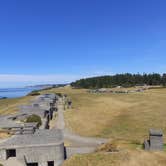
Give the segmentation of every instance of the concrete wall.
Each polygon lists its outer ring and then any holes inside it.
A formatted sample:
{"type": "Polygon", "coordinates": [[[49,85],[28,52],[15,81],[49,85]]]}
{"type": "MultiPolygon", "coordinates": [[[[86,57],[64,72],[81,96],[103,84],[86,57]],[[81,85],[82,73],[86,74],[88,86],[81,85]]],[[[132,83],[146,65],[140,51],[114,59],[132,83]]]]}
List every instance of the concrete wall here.
{"type": "Polygon", "coordinates": [[[150,150],[163,150],[163,140],[162,136],[150,136],[150,150]]]}
{"type": "Polygon", "coordinates": [[[22,160],[22,157],[23,159],[25,155],[26,162],[29,163],[38,162],[39,164],[39,166],[47,166],[47,161],[54,161],[55,165],[55,166],[59,166],[63,163],[64,159],[64,144],[59,144],[61,145],[54,146],[32,147],[24,148],[20,148],[16,149],[16,157],[19,159],[17,160],[22,160]]]}
{"type": "MultiPolygon", "coordinates": [[[[31,163],[36,162],[40,165],[38,166],[47,166],[47,161],[54,161],[54,165],[57,166],[59,166],[63,163],[64,159],[64,145],[63,143],[55,146],[50,145],[52,146],[31,147],[19,148],[16,149],[16,158],[22,162],[25,159],[27,163],[31,163]]],[[[5,160],[7,159],[6,150],[7,149],[1,149],[0,152],[0,159],[5,160]]]]}
{"type": "Polygon", "coordinates": [[[5,149],[0,149],[0,159],[5,160],[7,159],[7,154],[5,149]]]}
{"type": "MultiPolygon", "coordinates": [[[[41,162],[37,164],[40,166],[48,166],[48,163],[46,162],[41,163],[41,162]]],[[[54,161],[54,166],[61,166],[62,164],[62,162],[58,162],[60,163],[54,161]]]]}

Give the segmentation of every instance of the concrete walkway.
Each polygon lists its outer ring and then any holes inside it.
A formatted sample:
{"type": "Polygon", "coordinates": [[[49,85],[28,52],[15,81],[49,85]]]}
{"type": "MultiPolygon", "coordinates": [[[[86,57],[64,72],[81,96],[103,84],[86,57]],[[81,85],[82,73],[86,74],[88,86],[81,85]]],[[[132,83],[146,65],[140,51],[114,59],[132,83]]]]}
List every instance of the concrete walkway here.
{"type": "Polygon", "coordinates": [[[60,98],[58,102],[58,114],[55,126],[56,129],[59,129],[64,130],[65,128],[64,115],[63,114],[64,108],[62,98],[60,98]]]}

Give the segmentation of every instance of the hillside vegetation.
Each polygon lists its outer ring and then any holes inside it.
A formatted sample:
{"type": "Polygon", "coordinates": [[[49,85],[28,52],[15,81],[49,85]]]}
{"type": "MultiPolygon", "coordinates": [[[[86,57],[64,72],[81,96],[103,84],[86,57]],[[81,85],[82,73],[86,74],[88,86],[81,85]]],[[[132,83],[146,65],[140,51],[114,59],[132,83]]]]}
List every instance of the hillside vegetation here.
{"type": "MultiPolygon", "coordinates": [[[[65,113],[65,118],[66,124],[68,128],[76,133],[84,136],[101,137],[109,138],[111,142],[116,143],[118,148],[120,151],[116,153],[107,153],[103,151],[90,154],[82,155],[77,155],[68,160],[64,164],[64,166],[136,166],[144,165],[145,166],[166,166],[166,152],[146,152],[142,150],[142,144],[144,140],[148,138],[148,130],[151,128],[162,129],[166,136],[166,119],[165,121],[166,113],[165,109],[166,107],[166,88],[158,89],[152,89],[142,92],[133,93],[129,94],[113,94],[109,93],[105,94],[93,94],[89,93],[87,89],[74,89],[69,86],[61,88],[56,88],[40,91],[40,93],[58,93],[67,94],[69,98],[71,98],[73,104],[71,109],[67,109],[65,113]]],[[[28,101],[33,98],[29,96],[17,99],[5,99],[0,101],[1,114],[17,111],[19,105],[29,102],[28,101]]],[[[164,135],[164,140],[166,144],[166,138],[164,135]]]]}
{"type": "Polygon", "coordinates": [[[147,152],[139,150],[134,150],[136,151],[123,151],[123,152],[108,154],[110,153],[97,153],[82,155],[77,155],[71,158],[65,162],[63,166],[165,166],[166,164],[166,158],[165,156],[166,154],[162,152],[147,152]]]}
{"type": "MultiPolygon", "coordinates": [[[[115,153],[107,153],[103,151],[84,155],[76,155],[66,161],[63,166],[143,166],[166,166],[166,152],[147,152],[142,149],[142,144],[144,140],[148,138],[148,132],[150,128],[162,129],[165,135],[166,131],[166,120],[165,122],[166,112],[165,110],[166,106],[166,89],[153,89],[145,91],[146,92],[127,94],[92,94],[88,93],[86,89],[73,89],[69,87],[53,89],[49,92],[53,92],[67,94],[69,95],[73,102],[73,108],[66,111],[65,114],[65,118],[68,128],[81,135],[87,136],[104,137],[110,138],[112,142],[116,143],[120,151],[115,153]]],[[[164,137],[164,141],[166,142],[166,137],[164,137]]]]}
{"type": "Polygon", "coordinates": [[[165,109],[166,107],[166,89],[154,89],[148,90],[144,92],[128,94],[92,94],[88,93],[86,89],[73,89],[69,87],[64,88],[56,88],[49,91],[50,92],[55,92],[67,94],[72,99],[73,103],[73,107],[65,112],[65,118],[68,128],[81,135],[86,136],[104,137],[118,140],[122,140],[128,142],[132,144],[141,144],[148,136],[148,132],[150,128],[161,129],[166,133],[166,119],[165,121],[166,113],[165,109]]]}
{"type": "Polygon", "coordinates": [[[129,87],[137,85],[145,85],[143,84],[150,85],[166,85],[166,74],[161,75],[156,73],[152,74],[142,74],[144,75],[138,74],[131,74],[128,73],[124,74],[119,74],[111,76],[105,76],[95,77],[83,79],[77,81],[72,83],[71,85],[76,88],[110,88],[118,86],[129,87]]]}
{"type": "Polygon", "coordinates": [[[25,104],[29,103],[30,100],[34,98],[35,97],[29,96],[24,96],[26,97],[17,98],[5,99],[1,99],[0,102],[0,115],[9,114],[11,114],[17,112],[19,110],[19,106],[21,105],[25,105],[25,104]]]}

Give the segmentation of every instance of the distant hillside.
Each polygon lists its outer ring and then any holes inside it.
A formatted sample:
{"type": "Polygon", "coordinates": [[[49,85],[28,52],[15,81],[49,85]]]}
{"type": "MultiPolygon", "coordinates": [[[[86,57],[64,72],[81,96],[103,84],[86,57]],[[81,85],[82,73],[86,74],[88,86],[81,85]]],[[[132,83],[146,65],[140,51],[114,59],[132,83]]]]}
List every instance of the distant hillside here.
{"type": "Polygon", "coordinates": [[[68,85],[66,84],[43,84],[39,85],[35,85],[25,87],[27,88],[31,88],[44,89],[48,88],[61,87],[68,85]]]}
{"type": "Polygon", "coordinates": [[[111,76],[102,76],[89,78],[77,80],[76,82],[71,83],[71,86],[77,88],[109,88],[118,86],[129,87],[135,86],[138,85],[164,85],[165,87],[166,83],[166,74],[161,75],[156,73],[150,74],[133,74],[127,73],[125,74],[118,74],[111,76]]]}

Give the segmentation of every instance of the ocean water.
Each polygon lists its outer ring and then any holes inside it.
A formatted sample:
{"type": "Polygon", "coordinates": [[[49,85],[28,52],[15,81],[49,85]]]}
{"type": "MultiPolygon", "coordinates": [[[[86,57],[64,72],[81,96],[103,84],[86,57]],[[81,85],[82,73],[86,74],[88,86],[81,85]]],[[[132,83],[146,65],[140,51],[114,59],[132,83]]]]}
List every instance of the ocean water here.
{"type": "Polygon", "coordinates": [[[32,91],[35,90],[39,90],[39,88],[0,88],[0,98],[4,97],[11,98],[21,97],[26,95],[32,91]]]}

